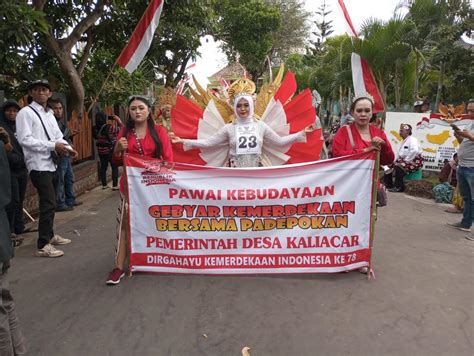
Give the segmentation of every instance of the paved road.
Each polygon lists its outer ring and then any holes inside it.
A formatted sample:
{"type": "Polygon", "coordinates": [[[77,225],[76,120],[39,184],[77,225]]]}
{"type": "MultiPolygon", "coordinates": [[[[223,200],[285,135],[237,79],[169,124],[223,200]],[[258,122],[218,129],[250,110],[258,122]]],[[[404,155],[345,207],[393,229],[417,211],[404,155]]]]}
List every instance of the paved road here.
{"type": "Polygon", "coordinates": [[[105,277],[113,265],[115,214],[118,198],[116,193],[94,190],[81,198],[88,202],[74,211],[58,215],[56,231],[75,241],[64,248],[65,256],[58,259],[35,258],[33,240],[18,250],[10,276],[13,291],[22,325],[29,342],[31,355],[237,355],[244,346],[252,346],[252,355],[473,355],[473,309],[474,304],[473,267],[474,243],[463,238],[463,233],[445,227],[445,221],[455,221],[458,217],[444,213],[441,206],[395,194],[390,195],[389,206],[380,210],[375,247],[376,280],[369,282],[358,272],[329,275],[214,277],[137,274],[114,287],[105,286],[105,277]]]}

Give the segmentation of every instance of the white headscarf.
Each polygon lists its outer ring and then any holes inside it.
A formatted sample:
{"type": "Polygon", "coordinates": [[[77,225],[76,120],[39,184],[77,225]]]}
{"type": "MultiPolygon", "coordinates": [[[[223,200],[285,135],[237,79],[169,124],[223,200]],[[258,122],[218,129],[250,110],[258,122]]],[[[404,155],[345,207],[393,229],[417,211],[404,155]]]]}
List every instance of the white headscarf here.
{"type": "Polygon", "coordinates": [[[249,109],[247,119],[250,118],[252,118],[254,114],[254,106],[253,99],[251,95],[243,94],[245,95],[239,95],[239,96],[235,98],[233,106],[234,112],[235,115],[237,119],[240,118],[240,117],[237,112],[237,104],[239,103],[241,99],[245,99],[249,104],[249,109]]]}

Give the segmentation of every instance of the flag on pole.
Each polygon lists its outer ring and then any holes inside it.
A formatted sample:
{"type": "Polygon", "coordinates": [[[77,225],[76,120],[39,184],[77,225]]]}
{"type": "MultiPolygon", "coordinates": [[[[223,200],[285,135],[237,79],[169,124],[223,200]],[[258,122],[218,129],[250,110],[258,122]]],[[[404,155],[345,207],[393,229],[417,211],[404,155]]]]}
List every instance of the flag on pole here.
{"type": "Polygon", "coordinates": [[[121,53],[117,60],[117,64],[125,69],[131,74],[138,66],[147,52],[151,44],[155,32],[158,26],[160,17],[162,11],[164,0],[151,0],[142,17],[136,27],[128,43],[121,53]]]}
{"type": "Polygon", "coordinates": [[[182,95],[184,88],[185,84],[189,82],[190,78],[189,74],[182,78],[180,82],[179,81],[177,92],[178,95],[182,95]]]}
{"type": "MultiPolygon", "coordinates": [[[[354,90],[356,96],[363,95],[369,93],[374,99],[374,112],[381,112],[385,110],[383,101],[377,84],[370,66],[365,59],[356,53],[352,53],[351,60],[352,75],[354,90]]],[[[346,22],[348,35],[352,37],[358,37],[355,29],[343,0],[338,0],[341,9],[346,22]]]]}
{"type": "Polygon", "coordinates": [[[346,7],[343,0],[338,0],[338,2],[342,11],[342,13],[346,21],[347,29],[346,27],[346,32],[352,37],[357,37],[357,33],[349,15],[346,7]]]}

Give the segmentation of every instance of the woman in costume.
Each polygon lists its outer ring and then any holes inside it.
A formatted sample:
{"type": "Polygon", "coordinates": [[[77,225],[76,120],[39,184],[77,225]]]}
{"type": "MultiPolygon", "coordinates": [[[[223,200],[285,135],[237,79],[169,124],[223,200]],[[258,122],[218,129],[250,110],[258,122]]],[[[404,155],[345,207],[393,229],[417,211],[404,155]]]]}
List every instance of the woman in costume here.
{"type": "MultiPolygon", "coordinates": [[[[157,158],[169,162],[173,162],[173,156],[171,144],[166,130],[161,126],[155,124],[151,114],[151,105],[147,98],[140,96],[131,96],[128,102],[128,111],[129,117],[124,128],[122,128],[118,135],[118,139],[113,152],[113,160],[120,166],[123,162],[123,153],[151,158],[157,158]]],[[[128,226],[123,220],[129,215],[126,211],[128,208],[124,198],[125,188],[122,176],[120,183],[121,203],[119,209],[119,223],[117,231],[117,236],[118,240],[115,267],[110,273],[106,282],[109,285],[113,285],[118,284],[125,275],[124,269],[127,256],[128,226]]]]}
{"type": "Polygon", "coordinates": [[[162,89],[159,97],[158,104],[159,113],[156,122],[166,129],[168,133],[171,131],[171,113],[172,109],[175,105],[176,99],[176,95],[171,87],[166,87],[162,89]]]}
{"type": "Polygon", "coordinates": [[[247,79],[242,79],[234,83],[229,92],[229,96],[234,99],[233,107],[234,117],[233,122],[226,124],[211,136],[201,139],[183,139],[177,136],[173,133],[169,133],[172,143],[182,143],[185,151],[195,148],[219,151],[223,148],[227,157],[224,161],[226,166],[239,168],[246,167],[256,167],[263,166],[262,157],[262,152],[264,149],[272,151],[287,151],[292,144],[296,142],[306,142],[306,133],[312,132],[316,129],[314,124],[308,126],[302,130],[293,134],[281,136],[277,133],[267,124],[263,120],[259,120],[254,114],[254,103],[252,95],[255,90],[255,84],[247,79]],[[239,92],[236,91],[240,88],[239,92]]]}

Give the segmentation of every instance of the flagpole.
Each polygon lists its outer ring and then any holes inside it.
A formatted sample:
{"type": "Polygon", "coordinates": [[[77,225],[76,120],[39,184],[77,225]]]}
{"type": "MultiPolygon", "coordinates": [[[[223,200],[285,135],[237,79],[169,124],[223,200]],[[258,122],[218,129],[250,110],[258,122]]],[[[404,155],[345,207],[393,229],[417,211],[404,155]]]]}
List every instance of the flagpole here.
{"type": "Polygon", "coordinates": [[[130,73],[134,71],[145,55],[149,48],[155,31],[158,26],[159,20],[163,6],[164,0],[151,0],[135,28],[126,46],[124,47],[114,63],[87,111],[88,115],[96,103],[105,86],[117,64],[123,67],[130,73]],[[142,42],[144,38],[146,42],[142,42]],[[129,66],[130,62],[133,65],[129,66]]]}
{"type": "Polygon", "coordinates": [[[109,79],[117,63],[117,61],[115,61],[104,81],[103,81],[101,86],[98,92],[94,98],[87,111],[86,114],[88,116],[93,107],[97,102],[98,99],[104,88],[106,83],[109,79]]]}
{"type": "Polygon", "coordinates": [[[380,168],[380,151],[377,151],[376,155],[373,179],[372,202],[371,216],[370,239],[369,245],[370,251],[369,269],[367,273],[368,279],[370,280],[372,274],[375,278],[372,267],[373,251],[373,245],[375,230],[375,225],[377,218],[377,197],[379,180],[380,168]]]}

